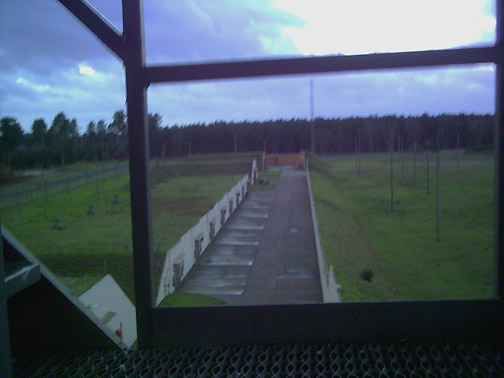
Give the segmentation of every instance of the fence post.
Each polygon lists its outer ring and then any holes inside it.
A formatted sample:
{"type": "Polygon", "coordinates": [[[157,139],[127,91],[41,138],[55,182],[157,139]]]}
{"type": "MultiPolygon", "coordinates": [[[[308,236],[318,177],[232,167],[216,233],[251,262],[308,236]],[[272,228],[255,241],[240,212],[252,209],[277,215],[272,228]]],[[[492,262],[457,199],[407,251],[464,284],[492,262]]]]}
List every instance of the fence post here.
{"type": "Polygon", "coordinates": [[[430,186],[429,167],[429,143],[427,140],[426,145],[426,175],[427,181],[426,186],[427,194],[429,194],[430,190],[430,186]]]}
{"type": "Polygon", "coordinates": [[[393,152],[394,146],[393,141],[394,143],[394,136],[392,132],[391,134],[390,147],[390,179],[391,199],[391,212],[395,211],[394,210],[394,194],[393,179],[394,175],[393,168],[393,152]]]}
{"type": "Polygon", "coordinates": [[[417,153],[416,148],[417,146],[416,141],[415,139],[414,146],[414,156],[413,173],[413,186],[416,187],[416,151],[417,153]]]}
{"type": "Polygon", "coordinates": [[[20,187],[16,186],[16,199],[17,209],[19,212],[20,208],[20,203],[19,188],[20,187]]]}
{"type": "Polygon", "coordinates": [[[96,185],[97,195],[97,199],[99,199],[99,181],[98,170],[98,166],[97,159],[95,159],[95,169],[96,185]]]}
{"type": "Polygon", "coordinates": [[[436,166],[436,241],[440,241],[440,214],[439,193],[439,177],[440,155],[440,136],[439,131],[438,129],[437,138],[437,145],[436,166]]]}
{"type": "Polygon", "coordinates": [[[47,187],[44,174],[43,171],[43,166],[42,169],[41,174],[42,178],[43,190],[44,208],[44,216],[47,216],[47,187]]]}
{"type": "Polygon", "coordinates": [[[457,133],[456,144],[456,151],[457,169],[457,173],[461,172],[460,171],[460,150],[459,152],[460,146],[460,135],[461,134],[457,133]]]}

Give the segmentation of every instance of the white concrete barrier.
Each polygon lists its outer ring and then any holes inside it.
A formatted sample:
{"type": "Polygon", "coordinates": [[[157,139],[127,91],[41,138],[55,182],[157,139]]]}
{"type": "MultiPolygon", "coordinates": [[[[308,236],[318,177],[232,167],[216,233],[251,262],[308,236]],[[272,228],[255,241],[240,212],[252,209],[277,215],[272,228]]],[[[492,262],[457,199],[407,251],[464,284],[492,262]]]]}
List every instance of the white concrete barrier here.
{"type": "Polygon", "coordinates": [[[136,318],[136,314],[134,306],[110,274],[108,274],[78,298],[97,318],[101,319],[106,326],[121,339],[128,348],[137,340],[136,318]]]}
{"type": "Polygon", "coordinates": [[[213,208],[200,219],[197,224],[185,233],[176,245],[169,249],[166,253],[156,301],[157,306],[169,294],[173,293],[182,282],[189,271],[208,246],[213,238],[229,218],[254,183],[257,179],[257,164],[254,159],[250,173],[246,175],[223,196],[221,200],[216,203],[213,208]]]}
{"type": "Polygon", "coordinates": [[[341,287],[336,283],[333,270],[333,267],[328,265],[323,248],[320,235],[317,216],[316,217],[315,203],[312,190],[309,169],[309,163],[307,160],[306,168],[307,180],[309,193],[312,218],[313,223],[317,255],[320,277],[323,299],[324,303],[330,303],[341,302],[341,287]]]}

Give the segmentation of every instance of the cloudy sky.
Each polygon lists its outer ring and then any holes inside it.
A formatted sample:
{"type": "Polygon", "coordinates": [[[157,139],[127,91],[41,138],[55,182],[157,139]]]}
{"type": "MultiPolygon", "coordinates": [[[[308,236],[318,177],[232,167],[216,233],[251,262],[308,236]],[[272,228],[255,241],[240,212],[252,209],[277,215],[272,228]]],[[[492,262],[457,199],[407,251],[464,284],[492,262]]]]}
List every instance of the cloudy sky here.
{"type": "MultiPolygon", "coordinates": [[[[337,54],[354,54],[434,49],[493,44],[495,37],[495,0],[338,0],[171,0],[144,0],[147,64],[211,61],[248,58],[337,54]]],[[[457,112],[494,113],[494,70],[492,64],[451,69],[404,70],[379,74],[373,73],[318,75],[276,79],[232,80],[218,82],[151,86],[148,92],[148,110],[162,114],[164,125],[184,124],[220,120],[259,120],[310,116],[309,81],[314,80],[315,116],[346,117],[354,115],[411,114],[457,112]]],[[[26,131],[30,130],[33,120],[42,117],[50,124],[57,112],[63,111],[71,118],[76,118],[82,132],[89,121],[103,119],[110,123],[113,112],[125,108],[124,70],[121,63],[55,0],[0,0],[0,116],[15,116],[26,131]]],[[[122,31],[121,0],[92,0],[92,4],[118,29],[122,31]]]]}

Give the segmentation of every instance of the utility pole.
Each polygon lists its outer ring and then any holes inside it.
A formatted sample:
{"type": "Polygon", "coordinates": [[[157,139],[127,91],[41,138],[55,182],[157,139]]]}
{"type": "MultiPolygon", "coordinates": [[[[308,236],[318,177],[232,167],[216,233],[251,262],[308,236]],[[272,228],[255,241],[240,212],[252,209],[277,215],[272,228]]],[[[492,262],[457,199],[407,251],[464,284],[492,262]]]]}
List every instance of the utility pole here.
{"type": "Polygon", "coordinates": [[[393,181],[394,175],[393,158],[394,140],[394,136],[392,131],[391,130],[390,149],[390,179],[391,199],[391,203],[390,207],[392,213],[394,210],[394,188],[393,181]]]}
{"type": "Polygon", "coordinates": [[[440,156],[440,134],[438,129],[437,134],[437,143],[436,166],[436,241],[440,241],[440,216],[439,183],[439,178],[440,156]]]}
{"type": "Polygon", "coordinates": [[[313,79],[311,79],[310,82],[310,105],[311,123],[310,127],[311,147],[311,152],[315,154],[315,139],[314,118],[314,107],[313,86],[313,79]]]}

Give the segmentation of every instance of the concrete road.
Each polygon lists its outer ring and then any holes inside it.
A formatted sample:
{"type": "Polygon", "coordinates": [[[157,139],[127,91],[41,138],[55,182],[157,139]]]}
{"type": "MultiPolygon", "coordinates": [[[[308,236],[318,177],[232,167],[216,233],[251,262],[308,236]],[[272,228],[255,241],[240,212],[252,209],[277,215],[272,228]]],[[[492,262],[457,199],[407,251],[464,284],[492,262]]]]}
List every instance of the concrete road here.
{"type": "Polygon", "coordinates": [[[208,295],[224,300],[230,305],[286,304],[305,303],[322,303],[322,299],[308,191],[305,172],[286,167],[273,190],[250,192],[207,249],[201,258],[192,268],[179,290],[183,292],[208,295]]]}

